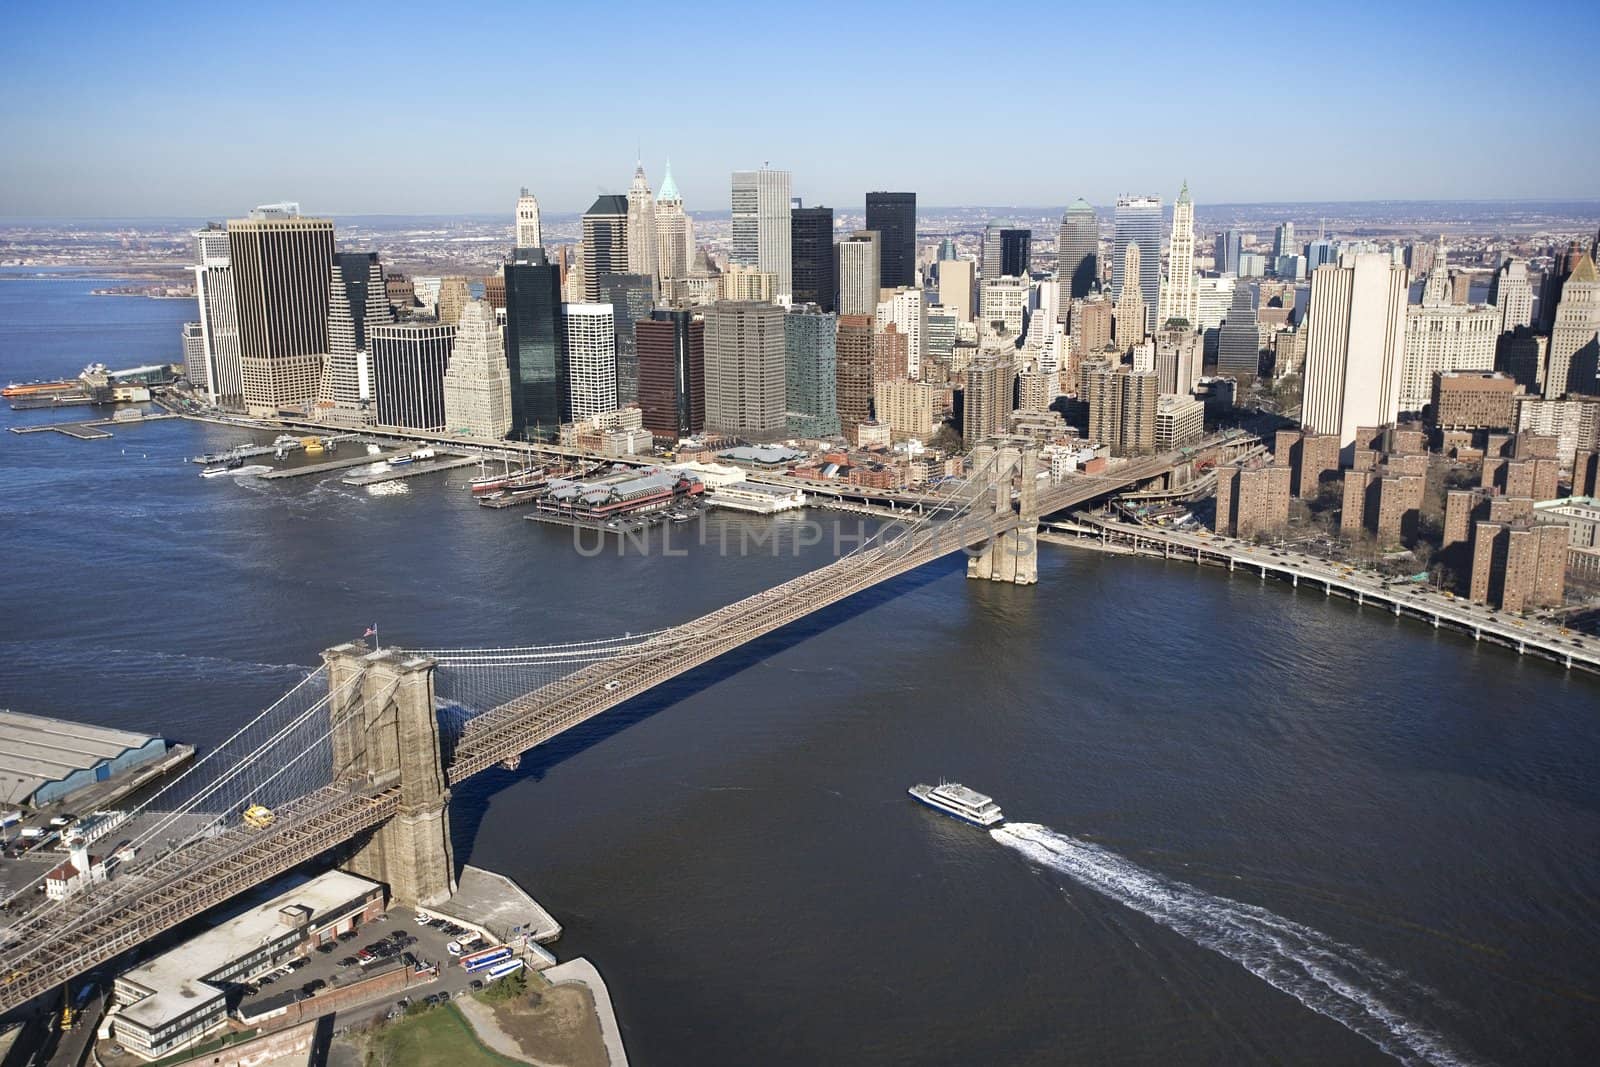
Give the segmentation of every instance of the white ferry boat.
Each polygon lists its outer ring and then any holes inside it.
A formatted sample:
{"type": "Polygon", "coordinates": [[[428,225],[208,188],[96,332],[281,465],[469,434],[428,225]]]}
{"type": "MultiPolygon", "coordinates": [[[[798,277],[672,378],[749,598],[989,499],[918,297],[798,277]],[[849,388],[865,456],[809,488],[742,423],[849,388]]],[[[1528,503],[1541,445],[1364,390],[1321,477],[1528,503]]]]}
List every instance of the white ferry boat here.
{"type": "Polygon", "coordinates": [[[996,825],[1004,821],[1001,809],[990,797],[957,783],[941,782],[937,787],[919,783],[908,790],[910,795],[931,807],[975,825],[987,827],[996,825]]]}

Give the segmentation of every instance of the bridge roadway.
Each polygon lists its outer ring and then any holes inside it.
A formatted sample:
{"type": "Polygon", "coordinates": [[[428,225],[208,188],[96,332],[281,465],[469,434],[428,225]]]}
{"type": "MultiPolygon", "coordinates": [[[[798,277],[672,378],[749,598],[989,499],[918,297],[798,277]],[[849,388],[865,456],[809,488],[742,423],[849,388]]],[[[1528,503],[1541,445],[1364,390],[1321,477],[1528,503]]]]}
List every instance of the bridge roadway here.
{"type": "MultiPolygon", "coordinates": [[[[349,785],[331,785],[277,808],[274,825],[258,831],[237,823],[216,836],[137,865],[98,890],[44,906],[0,934],[0,1011],[8,1010],[129,949],[384,822],[399,809],[399,788],[370,793],[349,785]]],[[[452,785],[539,744],[667,680],[806,615],[959,549],[970,548],[1018,526],[1017,513],[995,513],[986,494],[970,514],[956,520],[919,522],[895,540],[853,554],[649,639],[616,661],[602,661],[473,718],[453,747],[446,775],[452,785]],[[639,647],[660,649],[640,657],[639,647]]],[[[1078,477],[1038,493],[1039,515],[1048,515],[1162,475],[1189,457],[1171,453],[1122,464],[1102,474],[1078,477]]]]}

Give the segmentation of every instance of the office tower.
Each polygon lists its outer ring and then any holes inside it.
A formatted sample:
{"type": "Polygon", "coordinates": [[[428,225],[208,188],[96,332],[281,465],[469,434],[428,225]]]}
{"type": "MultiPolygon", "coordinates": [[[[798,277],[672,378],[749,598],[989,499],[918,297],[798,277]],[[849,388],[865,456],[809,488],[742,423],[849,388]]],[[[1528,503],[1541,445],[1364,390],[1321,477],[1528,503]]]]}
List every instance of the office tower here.
{"type": "Polygon", "coordinates": [[[1540,332],[1548,334],[1553,330],[1555,314],[1558,308],[1565,283],[1577,264],[1580,252],[1577,242],[1573,241],[1568,243],[1564,253],[1556,255],[1550,269],[1545,272],[1542,281],[1539,305],[1540,311],[1540,332]]]}
{"type": "Polygon", "coordinates": [[[877,231],[857,231],[837,246],[838,309],[840,315],[875,315],[880,291],[880,243],[877,231]]]}
{"type": "Polygon", "coordinates": [[[1313,275],[1310,307],[1305,326],[1308,335],[1302,422],[1311,431],[1338,436],[1341,450],[1354,446],[1357,427],[1385,425],[1394,421],[1398,412],[1404,339],[1405,308],[1408,289],[1406,268],[1382,253],[1345,253],[1336,265],[1321,266],[1313,275]]]}
{"type": "Polygon", "coordinates": [[[328,350],[319,380],[317,401],[319,407],[349,412],[367,410],[375,394],[370,359],[369,334],[374,327],[394,322],[394,313],[388,302],[383,270],[376,253],[335,253],[331,267],[328,320],[328,350]]]}
{"type": "Polygon", "coordinates": [[[1248,285],[1240,284],[1235,288],[1229,312],[1218,333],[1216,370],[1219,375],[1244,376],[1255,377],[1260,371],[1260,335],[1254,295],[1248,285]]]}
{"type": "Polygon", "coordinates": [[[443,379],[444,428],[446,432],[484,440],[497,440],[505,437],[511,427],[510,378],[501,331],[493,307],[485,300],[469,300],[461,311],[448,364],[443,379]]]}
{"type": "Polygon", "coordinates": [[[1236,279],[1231,276],[1223,277],[1203,277],[1196,280],[1196,311],[1195,328],[1202,331],[1214,330],[1220,327],[1232,305],[1234,291],[1236,287],[1236,279]]]}
{"type": "Polygon", "coordinates": [[[785,434],[787,408],[785,311],[782,307],[766,303],[719,301],[705,311],[705,386],[706,428],[713,432],[725,433],[757,440],[771,440],[785,434]]]}
{"type": "Polygon", "coordinates": [[[792,294],[792,275],[790,204],[790,173],[764,168],[754,171],[734,171],[732,177],[731,214],[732,262],[758,267],[761,271],[778,275],[779,296],[792,294]]]}
{"type": "Polygon", "coordinates": [[[1168,323],[1181,320],[1194,330],[1197,317],[1194,260],[1194,207],[1185,182],[1175,203],[1171,238],[1169,243],[1168,274],[1160,293],[1161,304],[1156,320],[1157,328],[1165,328],[1168,323]]]}
{"type": "Polygon", "coordinates": [[[283,409],[304,409],[314,401],[328,344],[327,321],[334,239],[332,219],[302,217],[296,204],[281,204],[253,209],[247,218],[228,221],[227,232],[239,333],[242,392],[247,414],[274,417],[283,409]]]}
{"type": "Polygon", "coordinates": [[[1002,274],[1001,230],[1015,225],[1007,220],[991,219],[986,223],[980,246],[979,271],[982,278],[998,277],[1002,274]]]}
{"type": "Polygon", "coordinates": [[[638,161],[626,198],[627,204],[626,236],[627,242],[627,273],[655,278],[658,267],[656,204],[643,169],[642,161],[638,161]]]}
{"type": "Polygon", "coordinates": [[[627,196],[601,195],[582,218],[585,303],[597,303],[600,299],[600,279],[602,275],[630,273],[630,250],[628,228],[630,206],[627,196]]]}
{"type": "Polygon", "coordinates": [[[969,446],[989,437],[1007,432],[1012,411],[1017,373],[1013,360],[1005,355],[990,353],[975,359],[965,372],[965,386],[962,399],[962,435],[969,446]]]}
{"type": "MultiPolygon", "coordinates": [[[[1143,340],[1146,334],[1149,317],[1140,286],[1132,284],[1124,284],[1115,303],[1115,318],[1116,340],[1119,347],[1125,350],[1143,340]]],[[[1138,278],[1142,272],[1143,250],[1138,242],[1130,240],[1123,250],[1123,277],[1128,278],[1138,278]]]]}
{"type": "Polygon", "coordinates": [[[1159,391],[1163,394],[1191,394],[1203,368],[1203,340],[1199,335],[1185,331],[1173,331],[1158,335],[1155,351],[1155,364],[1159,381],[1159,391]]]}
{"type": "Polygon", "coordinates": [[[731,262],[719,278],[719,300],[775,302],[777,295],[777,275],[756,268],[731,262]]]}
{"type": "Polygon", "coordinates": [[[974,299],[974,263],[969,260],[950,259],[941,261],[938,266],[938,298],[941,305],[954,313],[959,322],[969,322],[973,320],[974,299]]]}
{"type": "Polygon", "coordinates": [[[927,330],[927,309],[924,290],[915,288],[898,288],[875,308],[875,324],[880,331],[891,322],[906,339],[906,356],[907,376],[914,378],[920,376],[923,359],[925,337],[927,330]]]}
{"type": "Polygon", "coordinates": [[[404,274],[386,273],[385,284],[387,297],[391,306],[397,310],[405,309],[410,310],[418,305],[414,282],[404,274]]]}
{"type": "Polygon", "coordinates": [[[1093,207],[1080,197],[1063,213],[1058,240],[1058,265],[1057,278],[1062,290],[1058,306],[1063,315],[1073,299],[1081,299],[1088,296],[1098,279],[1098,250],[1099,236],[1098,223],[1093,207]]]}
{"type": "Polygon", "coordinates": [[[207,366],[203,331],[200,322],[184,322],[180,332],[184,362],[183,376],[188,379],[191,386],[203,393],[208,391],[207,366]]]}
{"type": "Polygon", "coordinates": [[[1546,376],[1549,338],[1534,333],[1531,326],[1524,326],[1497,338],[1495,369],[1511,376],[1530,394],[1542,395],[1546,376]]]}
{"type": "Polygon", "coordinates": [[[1404,251],[1404,261],[1412,278],[1424,277],[1432,271],[1435,259],[1436,245],[1430,242],[1420,241],[1408,244],[1404,251]]]}
{"type": "Polygon", "coordinates": [[[466,277],[456,276],[448,276],[441,279],[437,305],[437,317],[439,321],[449,325],[457,325],[461,309],[471,297],[469,286],[466,277]]]}
{"type": "Polygon", "coordinates": [[[599,280],[600,302],[612,305],[615,330],[616,394],[618,407],[638,402],[638,362],[635,331],[637,322],[649,317],[654,306],[654,278],[647,274],[603,275],[599,280]]]}
{"type": "Polygon", "coordinates": [[[874,381],[875,331],[872,317],[863,315],[840,315],[836,325],[836,405],[840,420],[841,432],[852,439],[859,425],[871,419],[874,381]]]}
{"type": "Polygon", "coordinates": [[[1487,302],[1498,310],[1497,332],[1502,334],[1514,332],[1519,326],[1532,326],[1533,292],[1525,261],[1508,258],[1497,269],[1491,279],[1487,302]]]}
{"type": "Polygon", "coordinates": [[[444,380],[454,338],[455,327],[439,323],[392,323],[374,325],[366,332],[371,354],[377,423],[381,426],[429,432],[445,430],[444,380]]]}
{"type": "Polygon", "coordinates": [[[1088,406],[1090,440],[1106,445],[1115,456],[1148,455],[1155,451],[1156,418],[1159,382],[1156,372],[1101,363],[1084,369],[1084,397],[1088,406]]]}
{"type": "Polygon", "coordinates": [[[958,318],[954,312],[939,305],[932,305],[927,308],[925,332],[922,353],[922,377],[931,378],[936,374],[938,368],[947,366],[958,334],[958,318]]]}
{"type": "Polygon", "coordinates": [[[1440,244],[1425,288],[1421,305],[1407,305],[1399,412],[1420,413],[1432,397],[1436,375],[1448,371],[1493,371],[1500,314],[1494,306],[1455,304],[1449,291],[1445,248],[1440,244]]]}
{"type": "Polygon", "coordinates": [[[884,289],[916,286],[916,194],[912,192],[867,192],[865,207],[865,229],[880,233],[880,287],[884,289]]]}
{"type": "MultiPolygon", "coordinates": [[[[1112,300],[1118,301],[1122,292],[1127,246],[1136,243],[1139,247],[1140,274],[1136,280],[1148,317],[1152,317],[1158,307],[1160,278],[1160,241],[1163,223],[1160,197],[1144,196],[1122,196],[1117,199],[1113,255],[1112,300]]],[[[1151,325],[1148,321],[1143,332],[1151,332],[1151,325]]]]}
{"type": "Polygon", "coordinates": [[[1000,269],[1000,276],[1027,278],[1031,271],[1031,230],[1018,227],[1008,227],[999,231],[1000,269]]]}
{"type": "Polygon", "coordinates": [[[835,311],[837,296],[833,234],[833,209],[826,207],[798,207],[791,210],[792,299],[795,304],[813,304],[825,311],[835,311]]]}
{"type": "Polygon", "coordinates": [[[190,377],[212,405],[233,408],[243,405],[243,387],[238,319],[228,234],[222,225],[212,224],[195,233],[196,263],[193,269],[202,344],[203,379],[190,377]]]}
{"type": "Polygon", "coordinates": [[[512,423],[510,436],[516,439],[549,443],[559,440],[559,426],[572,420],[559,268],[539,248],[523,249],[504,268],[506,296],[505,349],[510,378],[512,423]]]}
{"type": "Polygon", "coordinates": [[[1320,237],[1317,241],[1311,242],[1306,246],[1306,268],[1308,273],[1313,273],[1322,266],[1337,262],[1337,251],[1334,242],[1320,237]]]}
{"type": "Polygon", "coordinates": [[[837,408],[836,315],[810,306],[793,308],[784,317],[786,388],[786,432],[800,437],[821,438],[837,436],[840,432],[840,422],[837,408]]]}
{"type": "Polygon", "coordinates": [[[515,248],[542,248],[543,244],[540,211],[537,199],[527,188],[523,186],[516,205],[515,218],[515,248]]]}
{"type": "Polygon", "coordinates": [[[1275,260],[1280,257],[1297,255],[1299,251],[1295,242],[1295,236],[1294,225],[1292,221],[1286,221],[1276,227],[1274,236],[1273,255],[1275,260]]]}
{"type": "Polygon", "coordinates": [[[616,329],[612,305],[605,303],[566,304],[563,310],[564,332],[570,388],[570,422],[614,411],[617,407],[617,378],[616,329]]]}
{"type": "Polygon", "coordinates": [[[640,320],[636,325],[639,365],[639,399],[643,426],[657,438],[672,441],[703,432],[705,417],[704,364],[704,323],[686,309],[656,308],[648,319],[640,320]]]}
{"type": "Polygon", "coordinates": [[[1586,253],[1581,255],[1561,286],[1559,303],[1552,318],[1545,398],[1557,398],[1569,392],[1590,395],[1600,392],[1600,300],[1600,275],[1592,258],[1586,253]]]}
{"type": "Polygon", "coordinates": [[[942,262],[948,260],[954,260],[960,258],[958,252],[955,242],[950,237],[945,237],[939,242],[937,257],[937,261],[942,262]]]}
{"type": "Polygon", "coordinates": [[[1113,307],[1101,294],[1094,294],[1086,299],[1074,302],[1070,320],[1072,351],[1078,359],[1100,354],[1113,342],[1113,307]]]}
{"type": "Polygon", "coordinates": [[[1462,372],[1447,369],[1434,375],[1429,408],[1429,426],[1439,430],[1493,431],[1507,432],[1516,426],[1516,400],[1521,392],[1514,378],[1494,371],[1462,372]]]}
{"type": "Polygon", "coordinates": [[[991,278],[986,277],[981,281],[979,297],[979,312],[980,330],[1009,339],[1013,344],[1020,340],[1023,333],[1028,291],[1027,282],[1021,278],[1009,276],[999,276],[991,278]]]}
{"type": "Polygon", "coordinates": [[[505,283],[503,274],[496,273],[484,276],[481,280],[483,287],[483,298],[495,311],[503,311],[506,306],[505,283]]]}
{"type": "Polygon", "coordinates": [[[669,160],[655,205],[658,274],[663,283],[687,277],[690,272],[694,254],[694,244],[692,222],[685,212],[681,195],[672,176],[669,160]]]}
{"type": "Polygon", "coordinates": [[[1167,452],[1200,441],[1204,436],[1204,403],[1187,395],[1164,395],[1158,395],[1155,430],[1155,450],[1159,453],[1167,452]]]}
{"type": "Polygon", "coordinates": [[[1218,233],[1214,239],[1214,250],[1213,255],[1215,270],[1223,274],[1239,274],[1242,236],[1238,231],[1227,229],[1218,233]]]}

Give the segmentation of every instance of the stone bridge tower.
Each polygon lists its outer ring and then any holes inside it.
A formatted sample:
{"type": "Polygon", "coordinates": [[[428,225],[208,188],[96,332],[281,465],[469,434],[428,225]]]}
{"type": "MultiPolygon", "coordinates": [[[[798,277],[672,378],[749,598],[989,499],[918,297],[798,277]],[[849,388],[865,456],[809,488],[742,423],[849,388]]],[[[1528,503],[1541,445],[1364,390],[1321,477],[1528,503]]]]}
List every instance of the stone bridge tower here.
{"type": "MultiPolygon", "coordinates": [[[[1034,444],[999,441],[977,445],[973,452],[973,469],[979,471],[994,461],[992,514],[997,525],[1015,522],[1015,526],[989,540],[978,555],[968,557],[968,578],[1028,585],[1037,583],[1037,541],[1038,511],[1037,490],[1038,452],[1034,444]],[[1020,479],[1017,504],[1012,503],[1013,475],[1020,479]]],[[[984,511],[981,504],[974,507],[974,515],[984,511]]]]}
{"type": "Polygon", "coordinates": [[[448,811],[449,791],[444,772],[434,697],[432,658],[389,651],[369,651],[362,642],[352,642],[323,652],[333,704],[329,708],[336,726],[332,738],[335,777],[361,787],[400,789],[399,812],[358,846],[345,865],[351,872],[387,883],[393,902],[411,906],[442,903],[454,893],[455,883],[448,811]]]}

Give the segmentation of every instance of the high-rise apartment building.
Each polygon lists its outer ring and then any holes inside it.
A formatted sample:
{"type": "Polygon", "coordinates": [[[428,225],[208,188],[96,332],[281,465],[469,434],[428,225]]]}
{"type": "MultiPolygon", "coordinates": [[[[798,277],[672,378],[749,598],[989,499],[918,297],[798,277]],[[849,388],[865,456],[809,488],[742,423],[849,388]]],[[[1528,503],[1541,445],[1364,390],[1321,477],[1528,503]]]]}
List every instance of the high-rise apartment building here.
{"type": "Polygon", "coordinates": [[[938,429],[938,417],[943,389],[931,383],[906,380],[895,380],[874,383],[874,408],[878,422],[889,426],[892,441],[916,440],[926,443],[938,429]]]}
{"type": "MultiPolygon", "coordinates": [[[[1139,276],[1136,281],[1148,315],[1153,316],[1159,305],[1161,236],[1163,225],[1161,198],[1150,196],[1121,196],[1116,201],[1113,249],[1112,300],[1116,303],[1122,292],[1127,246],[1136,242],[1139,247],[1139,276]]],[[[1150,332],[1153,324],[1147,322],[1145,331],[1150,332]]]]}
{"type": "Polygon", "coordinates": [[[657,273],[663,283],[689,277],[695,252],[692,221],[685,212],[681,195],[671,173],[669,161],[655,205],[656,237],[658,264],[657,273]]]}
{"type": "Polygon", "coordinates": [[[970,260],[949,259],[938,262],[938,297],[940,305],[952,312],[960,323],[973,321],[974,297],[974,263],[970,260]]]}
{"type": "Polygon", "coordinates": [[[1013,360],[1005,355],[990,353],[976,358],[965,371],[966,383],[963,391],[962,434],[969,447],[982,439],[1007,432],[1013,407],[1017,371],[1013,360]]]}
{"type": "Polygon", "coordinates": [[[527,188],[523,186],[516,205],[515,216],[515,248],[543,248],[540,210],[537,199],[527,188]]]}
{"type": "Polygon", "coordinates": [[[1261,344],[1257,313],[1253,294],[1249,286],[1241,283],[1234,289],[1232,302],[1226,319],[1218,331],[1216,368],[1219,375],[1255,377],[1259,373],[1261,344]]]}
{"type": "Polygon", "coordinates": [[[504,269],[506,295],[505,354],[510,376],[512,424],[510,436],[517,439],[550,443],[559,440],[560,425],[572,421],[570,391],[563,320],[560,269],[547,258],[542,248],[520,248],[504,269]]]}
{"type": "Polygon", "coordinates": [[[719,301],[705,311],[705,382],[706,428],[713,432],[726,433],[757,440],[768,440],[783,436],[787,428],[785,309],[777,305],[756,302],[719,301]]]}
{"type": "Polygon", "coordinates": [[[874,395],[874,356],[875,352],[874,321],[870,315],[840,315],[837,321],[836,346],[836,402],[842,433],[853,440],[859,424],[871,420],[874,395]]]}
{"type": "Polygon", "coordinates": [[[811,306],[792,308],[784,317],[786,382],[786,432],[800,437],[823,438],[836,436],[841,432],[837,407],[836,316],[811,306]]]}
{"type": "Polygon", "coordinates": [[[659,267],[657,239],[656,202],[642,166],[642,161],[638,161],[627,195],[627,273],[655,278],[659,267]]]}
{"type": "Polygon", "coordinates": [[[916,194],[912,192],[867,192],[865,206],[865,229],[880,233],[880,287],[884,289],[916,286],[916,194]]]}
{"type": "Polygon", "coordinates": [[[600,195],[582,218],[582,229],[585,303],[600,302],[600,276],[607,274],[630,274],[630,248],[628,231],[629,201],[625,195],[600,195]]]}
{"type": "Polygon", "coordinates": [[[1105,445],[1117,456],[1148,455],[1155,451],[1159,380],[1156,372],[1100,363],[1084,369],[1084,398],[1087,402],[1089,419],[1088,432],[1090,439],[1105,445]]]}
{"type": "Polygon", "coordinates": [[[1063,314],[1073,300],[1087,297],[1098,281],[1098,252],[1099,236],[1098,221],[1091,205],[1080,197],[1063,213],[1058,240],[1058,267],[1057,276],[1061,289],[1058,307],[1063,314]]]}
{"type": "Polygon", "coordinates": [[[462,309],[443,381],[444,431],[484,440],[499,440],[511,430],[510,378],[501,330],[494,309],[486,300],[470,300],[462,309]]]}
{"type": "Polygon", "coordinates": [[[600,302],[612,305],[615,328],[616,394],[618,407],[632,404],[638,401],[638,362],[635,331],[636,323],[649,317],[654,306],[654,279],[650,274],[628,274],[604,275],[599,279],[600,302]]]}
{"type": "Polygon", "coordinates": [[[795,304],[813,304],[825,311],[834,311],[837,305],[837,283],[835,275],[835,256],[833,238],[833,209],[826,207],[796,207],[791,210],[792,299],[795,304]]]}
{"type": "Polygon", "coordinates": [[[1165,328],[1169,322],[1180,320],[1187,323],[1191,330],[1195,328],[1197,313],[1194,261],[1194,207],[1185,181],[1175,203],[1169,250],[1167,278],[1160,291],[1160,307],[1156,322],[1158,328],[1165,328]]]}
{"type": "Polygon", "coordinates": [[[367,338],[371,351],[377,425],[426,432],[439,432],[445,430],[444,380],[454,338],[455,327],[439,323],[392,323],[374,325],[369,329],[367,338]]]}
{"type": "Polygon", "coordinates": [[[643,426],[659,439],[673,441],[702,432],[705,424],[704,351],[704,323],[687,309],[655,308],[648,319],[639,321],[635,326],[639,359],[639,400],[643,426]]]}
{"type": "Polygon", "coordinates": [[[879,235],[874,231],[857,231],[837,245],[838,310],[840,315],[875,315],[880,293],[880,248],[879,235]]]}
{"type": "Polygon", "coordinates": [[[1600,322],[1600,275],[1592,258],[1584,252],[1562,283],[1559,303],[1552,318],[1545,397],[1558,398],[1570,392],[1591,395],[1600,392],[1600,322]]]}
{"type": "Polygon", "coordinates": [[[618,407],[617,394],[616,329],[612,305],[608,303],[566,304],[563,310],[564,335],[570,388],[570,422],[615,411],[618,407]]]}
{"type": "Polygon", "coordinates": [[[1497,332],[1501,334],[1514,332],[1518,327],[1531,326],[1533,313],[1534,296],[1525,261],[1508,257],[1497,269],[1491,279],[1487,301],[1498,311],[1498,323],[1497,332]]]}
{"type": "Polygon", "coordinates": [[[1445,249],[1440,244],[1419,305],[1407,305],[1399,412],[1419,414],[1431,399],[1436,375],[1448,371],[1493,371],[1501,316],[1500,311],[1491,305],[1470,305],[1453,302],[1449,288],[1445,249]]]}
{"type": "Polygon", "coordinates": [[[394,322],[394,312],[388,302],[383,270],[376,253],[335,253],[331,269],[328,320],[328,351],[320,377],[317,400],[319,409],[344,412],[368,411],[375,396],[368,338],[373,327],[394,322]]]}
{"type": "Polygon", "coordinates": [[[791,180],[789,172],[763,168],[757,171],[733,171],[731,195],[731,261],[778,275],[779,296],[786,297],[792,293],[792,268],[790,208],[791,180]]]}
{"type": "Polygon", "coordinates": [[[209,404],[234,409],[243,405],[243,388],[238,320],[228,235],[223,225],[213,224],[195,233],[196,261],[193,271],[202,349],[199,375],[191,373],[191,381],[205,393],[209,404]]]}
{"type": "Polygon", "coordinates": [[[1217,468],[1217,486],[1216,509],[1213,529],[1224,536],[1246,539],[1279,531],[1288,523],[1292,468],[1256,457],[1227,464],[1217,468]]]}
{"type": "Polygon", "coordinates": [[[912,378],[920,377],[924,351],[924,342],[927,331],[927,308],[924,290],[916,288],[898,288],[875,308],[875,325],[880,331],[891,322],[906,339],[906,357],[907,375],[912,378]]]}
{"type": "Polygon", "coordinates": [[[1308,337],[1304,378],[1302,423],[1310,431],[1338,436],[1342,450],[1354,446],[1357,427],[1394,423],[1399,407],[1408,285],[1406,267],[1382,253],[1344,253],[1337,264],[1320,267],[1313,275],[1311,301],[1305,327],[1308,337]]]}
{"type": "Polygon", "coordinates": [[[284,409],[304,410],[314,402],[328,343],[328,307],[334,239],[332,219],[302,217],[296,204],[257,207],[247,218],[232,220],[226,225],[239,334],[242,389],[246,413],[257,416],[274,416],[284,409]]]}

